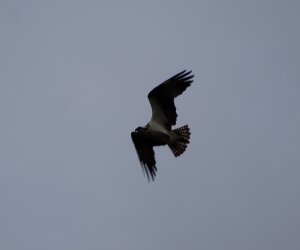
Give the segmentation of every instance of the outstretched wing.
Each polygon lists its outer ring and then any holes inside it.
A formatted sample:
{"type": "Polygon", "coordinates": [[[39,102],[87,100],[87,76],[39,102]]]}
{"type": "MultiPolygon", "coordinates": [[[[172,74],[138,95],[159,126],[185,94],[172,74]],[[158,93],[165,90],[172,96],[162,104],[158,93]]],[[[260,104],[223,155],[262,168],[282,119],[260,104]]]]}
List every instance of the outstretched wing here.
{"type": "Polygon", "coordinates": [[[147,176],[148,180],[152,179],[154,181],[156,174],[157,169],[156,166],[155,156],[154,152],[153,147],[147,140],[143,135],[138,132],[132,132],[131,134],[132,140],[134,144],[141,164],[143,171],[147,176]]]}
{"type": "Polygon", "coordinates": [[[177,115],[175,106],[174,102],[174,98],[182,94],[186,89],[186,88],[190,86],[193,81],[194,75],[189,74],[193,71],[188,71],[184,70],[162,83],[156,87],[148,94],[148,98],[150,102],[152,110],[152,116],[151,121],[164,125],[166,128],[171,129],[171,126],[176,124],[177,115]]]}

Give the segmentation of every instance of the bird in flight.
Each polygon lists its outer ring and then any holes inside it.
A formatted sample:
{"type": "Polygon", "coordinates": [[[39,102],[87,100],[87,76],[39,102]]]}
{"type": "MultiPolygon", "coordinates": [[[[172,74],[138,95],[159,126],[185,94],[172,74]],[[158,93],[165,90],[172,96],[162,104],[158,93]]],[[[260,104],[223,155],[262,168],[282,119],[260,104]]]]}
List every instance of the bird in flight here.
{"type": "Polygon", "coordinates": [[[192,71],[188,71],[184,70],[165,81],[149,92],[148,97],[152,110],[152,116],[150,122],[145,126],[136,128],[135,131],[131,132],[131,137],[138,155],[142,168],[148,179],[154,181],[157,169],[156,166],[155,154],[153,148],[155,146],[168,145],[175,157],[179,156],[186,150],[190,137],[190,128],[186,125],[176,129],[172,129],[172,126],[176,124],[177,116],[174,99],[181,94],[192,84],[194,75],[191,74],[192,71]]]}

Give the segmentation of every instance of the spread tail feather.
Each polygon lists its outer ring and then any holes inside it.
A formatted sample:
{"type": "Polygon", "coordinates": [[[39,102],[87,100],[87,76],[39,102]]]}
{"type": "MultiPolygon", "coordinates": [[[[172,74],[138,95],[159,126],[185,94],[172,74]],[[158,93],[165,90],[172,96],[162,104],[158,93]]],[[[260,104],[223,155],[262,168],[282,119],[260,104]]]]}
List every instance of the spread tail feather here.
{"type": "Polygon", "coordinates": [[[188,125],[185,125],[185,126],[172,130],[179,136],[179,140],[177,142],[169,144],[168,145],[173,153],[175,157],[180,156],[186,149],[189,142],[190,136],[191,134],[188,125]]]}

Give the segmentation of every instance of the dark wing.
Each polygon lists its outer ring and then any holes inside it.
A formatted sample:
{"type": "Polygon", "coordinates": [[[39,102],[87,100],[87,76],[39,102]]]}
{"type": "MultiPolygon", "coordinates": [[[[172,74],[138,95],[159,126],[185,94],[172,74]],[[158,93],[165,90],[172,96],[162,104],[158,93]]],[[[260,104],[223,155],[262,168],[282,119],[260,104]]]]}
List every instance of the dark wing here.
{"type": "Polygon", "coordinates": [[[148,180],[152,179],[154,181],[156,174],[157,169],[156,166],[155,156],[154,152],[153,147],[147,140],[143,135],[138,132],[132,132],[131,135],[132,140],[134,144],[144,173],[146,173],[148,180]]]}
{"type": "Polygon", "coordinates": [[[152,116],[151,120],[156,122],[162,124],[169,129],[171,129],[171,126],[176,124],[177,115],[175,106],[174,102],[174,98],[182,94],[186,89],[186,88],[190,86],[193,81],[194,75],[189,74],[193,71],[189,71],[183,70],[185,71],[180,72],[156,87],[148,94],[148,98],[150,102],[152,109],[152,116]]]}

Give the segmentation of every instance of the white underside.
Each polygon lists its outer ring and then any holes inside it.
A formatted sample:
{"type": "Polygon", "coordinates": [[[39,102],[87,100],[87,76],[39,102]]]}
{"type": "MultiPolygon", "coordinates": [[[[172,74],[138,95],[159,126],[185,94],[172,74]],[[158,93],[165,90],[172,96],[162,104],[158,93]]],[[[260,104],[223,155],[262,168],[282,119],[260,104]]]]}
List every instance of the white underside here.
{"type": "Polygon", "coordinates": [[[166,129],[162,124],[155,121],[156,120],[151,120],[149,123],[149,130],[150,130],[162,133],[168,135],[171,141],[174,141],[178,139],[178,136],[173,132],[166,129]]]}
{"type": "Polygon", "coordinates": [[[149,123],[149,128],[150,130],[162,132],[162,133],[170,135],[168,134],[170,134],[168,130],[161,124],[155,121],[151,120],[149,123]]]}

